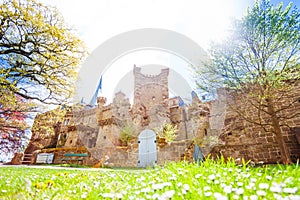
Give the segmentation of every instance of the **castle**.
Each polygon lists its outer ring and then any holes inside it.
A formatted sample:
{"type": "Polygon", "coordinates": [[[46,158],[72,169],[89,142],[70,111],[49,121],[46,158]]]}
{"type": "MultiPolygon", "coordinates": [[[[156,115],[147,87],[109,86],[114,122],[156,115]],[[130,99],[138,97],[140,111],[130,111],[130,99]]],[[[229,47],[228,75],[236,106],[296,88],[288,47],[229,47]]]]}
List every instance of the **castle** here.
{"type": "MultiPolygon", "coordinates": [[[[82,142],[92,154],[92,156],[100,160],[106,158],[110,158],[104,161],[116,166],[137,166],[138,162],[139,150],[138,136],[144,130],[154,130],[160,127],[165,123],[170,123],[179,128],[174,142],[168,145],[162,146],[157,145],[157,159],[156,163],[160,164],[169,161],[180,160],[187,148],[191,145],[194,138],[205,131],[200,129],[205,127],[208,120],[208,105],[202,104],[196,96],[191,106],[179,106],[180,97],[169,98],[168,79],[169,69],[162,69],[160,73],[156,75],[144,75],[139,67],[134,67],[134,94],[133,105],[130,105],[129,99],[121,92],[116,93],[112,103],[106,105],[106,97],[98,97],[97,102],[97,107],[87,110],[80,111],[74,115],[73,119],[76,119],[77,132],[64,132],[69,135],[64,146],[71,146],[78,139],[78,135],[82,142]],[[126,141],[122,141],[122,129],[128,128],[132,135],[132,140],[126,141]]],[[[66,121],[72,121],[72,118],[65,118],[66,121]]],[[[64,134],[62,128],[62,136],[64,134]]]]}
{"type": "MultiPolygon", "coordinates": [[[[38,115],[35,120],[30,143],[24,153],[29,154],[35,151],[47,147],[54,147],[61,150],[54,153],[54,163],[60,163],[60,157],[67,151],[88,151],[91,157],[85,164],[94,164],[99,161],[108,166],[144,166],[164,163],[168,161],[176,161],[184,159],[193,160],[192,155],[195,151],[194,145],[201,146],[203,154],[222,155],[226,157],[243,158],[257,162],[275,163],[280,161],[280,153],[278,145],[274,136],[266,134],[261,128],[250,124],[236,115],[225,105],[229,98],[224,90],[218,90],[218,99],[210,102],[201,102],[196,94],[193,94],[192,101],[189,105],[182,104],[182,99],[178,96],[170,98],[168,84],[169,68],[164,68],[158,75],[146,75],[141,72],[141,68],[135,66],[133,70],[134,76],[134,97],[132,106],[124,93],[120,92],[116,93],[112,103],[106,104],[106,97],[98,97],[96,107],[82,106],[64,109],[63,116],[52,115],[52,111],[38,115]],[[157,134],[157,130],[165,124],[170,124],[177,129],[175,140],[171,142],[167,142],[157,134]],[[50,114],[52,122],[47,122],[42,119],[50,114]],[[42,131],[41,127],[49,127],[42,131]]],[[[295,162],[300,155],[299,116],[290,121],[291,129],[284,130],[284,137],[291,156],[295,162]]],[[[295,98],[299,98],[300,85],[296,84],[294,89],[296,93],[295,98]]],[[[293,109],[300,109],[299,101],[295,101],[293,109]]],[[[34,159],[30,162],[34,164],[34,159]]]]}

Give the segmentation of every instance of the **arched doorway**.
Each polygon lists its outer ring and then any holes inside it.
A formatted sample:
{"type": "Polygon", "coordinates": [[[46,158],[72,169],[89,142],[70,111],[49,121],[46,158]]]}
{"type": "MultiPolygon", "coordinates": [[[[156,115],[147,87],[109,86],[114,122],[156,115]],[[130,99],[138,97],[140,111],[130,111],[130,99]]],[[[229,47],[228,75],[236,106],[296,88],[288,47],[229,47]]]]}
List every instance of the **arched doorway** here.
{"type": "Polygon", "coordinates": [[[138,167],[144,167],[153,166],[156,164],[157,160],[156,140],[156,135],[154,131],[150,130],[145,130],[141,132],[138,138],[138,167]]]}

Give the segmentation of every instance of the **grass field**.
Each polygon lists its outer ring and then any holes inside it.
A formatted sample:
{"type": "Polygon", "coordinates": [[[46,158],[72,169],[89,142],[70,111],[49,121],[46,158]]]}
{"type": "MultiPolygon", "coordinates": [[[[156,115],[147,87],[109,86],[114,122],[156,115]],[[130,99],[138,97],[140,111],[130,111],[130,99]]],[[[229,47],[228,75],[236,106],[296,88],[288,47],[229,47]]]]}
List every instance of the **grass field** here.
{"type": "Polygon", "coordinates": [[[300,199],[300,172],[298,164],[286,166],[281,165],[258,167],[251,167],[246,165],[238,166],[233,162],[226,163],[222,160],[217,162],[208,160],[198,165],[196,164],[189,164],[185,162],[173,163],[169,163],[162,167],[156,167],[153,169],[142,170],[124,169],[100,169],[96,171],[85,170],[45,169],[24,168],[16,167],[0,167],[0,199],[135,199],[245,199],[300,199]]]}

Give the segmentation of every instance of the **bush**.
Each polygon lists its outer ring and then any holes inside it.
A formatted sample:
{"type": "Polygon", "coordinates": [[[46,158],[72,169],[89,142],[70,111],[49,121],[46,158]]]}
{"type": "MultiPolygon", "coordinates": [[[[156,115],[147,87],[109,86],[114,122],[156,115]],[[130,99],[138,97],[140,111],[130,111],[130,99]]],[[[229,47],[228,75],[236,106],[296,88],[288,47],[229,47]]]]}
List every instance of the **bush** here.
{"type": "Polygon", "coordinates": [[[177,125],[174,125],[170,123],[163,123],[160,127],[155,129],[155,131],[159,137],[164,138],[165,138],[166,142],[170,142],[174,141],[177,136],[178,129],[177,125]]]}
{"type": "Polygon", "coordinates": [[[128,145],[128,141],[129,141],[135,137],[137,136],[137,130],[135,126],[135,125],[132,124],[128,122],[126,122],[125,125],[124,125],[119,129],[121,129],[120,132],[120,139],[122,143],[122,145],[126,146],[128,145]]]}

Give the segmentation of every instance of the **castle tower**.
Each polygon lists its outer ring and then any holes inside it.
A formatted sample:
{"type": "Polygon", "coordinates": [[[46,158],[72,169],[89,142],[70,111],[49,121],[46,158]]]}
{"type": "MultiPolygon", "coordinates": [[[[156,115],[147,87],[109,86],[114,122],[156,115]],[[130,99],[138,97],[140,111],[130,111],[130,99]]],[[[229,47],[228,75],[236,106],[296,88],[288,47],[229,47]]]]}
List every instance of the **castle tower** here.
{"type": "Polygon", "coordinates": [[[141,73],[141,68],[134,66],[134,70],[133,71],[135,80],[134,81],[134,105],[139,105],[141,104],[145,106],[147,110],[151,110],[152,107],[157,105],[161,105],[167,109],[168,109],[168,98],[169,100],[168,82],[169,68],[163,69],[162,68],[160,74],[156,75],[146,75],[141,73]]]}

